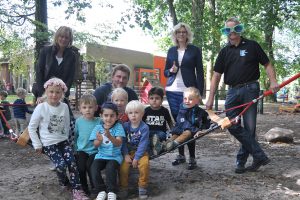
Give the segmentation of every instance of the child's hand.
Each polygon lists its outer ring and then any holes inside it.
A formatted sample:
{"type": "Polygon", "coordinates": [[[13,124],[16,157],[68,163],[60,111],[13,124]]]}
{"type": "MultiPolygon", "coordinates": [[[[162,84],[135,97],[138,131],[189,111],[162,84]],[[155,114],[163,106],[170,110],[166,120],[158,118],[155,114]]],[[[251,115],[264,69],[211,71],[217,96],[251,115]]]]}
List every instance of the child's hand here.
{"type": "Polygon", "coordinates": [[[42,155],[42,148],[38,148],[40,149],[35,149],[35,152],[40,155],[41,153],[42,155]]]}
{"type": "Polygon", "coordinates": [[[132,164],[133,168],[137,168],[138,166],[138,160],[135,160],[135,158],[132,162],[132,164]]]}
{"type": "Polygon", "coordinates": [[[130,164],[132,163],[132,160],[129,155],[126,155],[125,157],[125,161],[130,164]]]}
{"type": "Polygon", "coordinates": [[[198,131],[194,136],[194,138],[196,138],[200,136],[205,132],[203,131],[198,131]]]}
{"type": "Polygon", "coordinates": [[[175,63],[175,62],[174,60],[173,65],[170,70],[170,72],[175,73],[177,72],[178,68],[175,63]]]}
{"type": "Polygon", "coordinates": [[[109,139],[112,137],[110,133],[109,129],[105,129],[105,131],[104,135],[109,139]]]}
{"type": "Polygon", "coordinates": [[[103,141],[103,137],[98,131],[96,136],[98,141],[102,142],[103,141]]]}

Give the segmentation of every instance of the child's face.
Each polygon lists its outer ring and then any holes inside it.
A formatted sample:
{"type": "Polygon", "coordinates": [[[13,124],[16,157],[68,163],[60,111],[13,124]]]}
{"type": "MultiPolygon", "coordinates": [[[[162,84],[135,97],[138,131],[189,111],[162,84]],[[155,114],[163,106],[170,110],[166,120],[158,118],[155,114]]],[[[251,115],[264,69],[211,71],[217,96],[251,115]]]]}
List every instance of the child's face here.
{"type": "Polygon", "coordinates": [[[191,108],[194,107],[194,106],[199,104],[200,100],[200,99],[193,94],[191,93],[184,93],[184,97],[183,102],[187,108],[191,108]]]}
{"type": "Polygon", "coordinates": [[[137,124],[138,122],[139,124],[140,120],[141,122],[144,114],[144,111],[136,109],[137,110],[131,110],[127,112],[128,117],[131,123],[137,124]]]}
{"type": "Polygon", "coordinates": [[[63,91],[61,87],[59,86],[48,86],[46,90],[47,101],[50,105],[54,106],[58,105],[58,104],[62,98],[63,94],[63,91]]]}
{"type": "Polygon", "coordinates": [[[0,99],[3,100],[5,99],[5,97],[1,95],[0,94],[0,99]]]}
{"type": "Polygon", "coordinates": [[[148,98],[149,103],[152,109],[158,109],[160,108],[162,103],[162,99],[159,95],[155,94],[152,95],[151,94],[148,98]]]}
{"type": "Polygon", "coordinates": [[[96,105],[92,103],[81,103],[80,107],[80,111],[81,113],[84,117],[84,118],[88,119],[92,119],[94,118],[94,114],[97,109],[97,105],[96,105]]]}
{"type": "Polygon", "coordinates": [[[112,98],[112,102],[117,105],[118,109],[118,110],[120,113],[124,113],[125,109],[126,106],[128,102],[126,97],[125,97],[121,95],[116,95],[112,98]]]}
{"type": "Polygon", "coordinates": [[[117,120],[117,116],[116,112],[111,109],[110,109],[104,108],[106,109],[103,109],[101,116],[105,126],[105,128],[110,128],[114,125],[117,120]]]}

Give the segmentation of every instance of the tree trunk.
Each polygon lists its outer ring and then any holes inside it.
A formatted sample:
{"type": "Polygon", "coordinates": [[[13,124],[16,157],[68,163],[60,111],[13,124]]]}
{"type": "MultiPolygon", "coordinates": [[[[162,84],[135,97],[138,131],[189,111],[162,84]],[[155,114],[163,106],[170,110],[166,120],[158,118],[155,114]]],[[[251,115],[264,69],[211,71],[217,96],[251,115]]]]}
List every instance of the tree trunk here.
{"type": "Polygon", "coordinates": [[[174,26],[178,24],[178,21],[174,5],[174,0],[167,0],[168,5],[169,9],[169,13],[170,13],[172,19],[173,25],[174,26]]]}

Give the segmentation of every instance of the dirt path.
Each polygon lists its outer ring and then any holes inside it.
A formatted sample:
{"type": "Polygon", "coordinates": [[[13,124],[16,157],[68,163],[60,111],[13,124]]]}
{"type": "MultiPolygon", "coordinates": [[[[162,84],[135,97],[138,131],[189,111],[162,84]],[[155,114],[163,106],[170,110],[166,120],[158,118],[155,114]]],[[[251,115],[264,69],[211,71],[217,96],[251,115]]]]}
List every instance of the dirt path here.
{"type": "MultiPolygon", "coordinates": [[[[151,161],[151,170],[149,188],[150,195],[149,199],[157,200],[166,199],[186,199],[193,200],[199,199],[208,200],[212,199],[237,200],[243,199],[247,200],[270,199],[282,200],[289,199],[293,200],[300,199],[300,113],[294,114],[278,114],[277,109],[278,105],[272,104],[265,108],[265,115],[258,115],[257,133],[261,144],[263,148],[272,160],[271,164],[261,168],[257,173],[247,173],[240,175],[234,173],[234,164],[236,152],[239,146],[238,142],[234,141],[226,132],[213,133],[208,135],[197,141],[197,155],[198,169],[191,171],[185,169],[186,165],[174,167],[170,163],[175,157],[177,152],[171,153],[151,161]],[[291,144],[269,144],[264,141],[263,135],[271,128],[276,126],[290,129],[295,132],[295,143],[291,144]]],[[[55,173],[49,170],[49,161],[43,156],[36,156],[30,147],[22,148],[13,143],[7,139],[0,139],[0,157],[1,161],[0,190],[0,199],[10,200],[26,200],[32,199],[36,200],[55,199],[65,200],[70,199],[70,195],[67,191],[62,191],[58,185],[55,173]]],[[[136,182],[137,171],[133,172],[132,187],[129,189],[131,194],[129,199],[137,199],[136,190],[136,182]]],[[[252,163],[250,159],[248,163],[252,163]]]]}

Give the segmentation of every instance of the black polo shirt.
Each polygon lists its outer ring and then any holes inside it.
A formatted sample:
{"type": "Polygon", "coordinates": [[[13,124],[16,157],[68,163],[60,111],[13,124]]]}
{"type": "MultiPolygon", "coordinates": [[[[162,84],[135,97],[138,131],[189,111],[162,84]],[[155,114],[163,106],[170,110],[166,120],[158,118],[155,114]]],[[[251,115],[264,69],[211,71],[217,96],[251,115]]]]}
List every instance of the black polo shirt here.
{"type": "Polygon", "coordinates": [[[260,75],[259,67],[259,63],[263,65],[268,64],[269,60],[266,54],[258,43],[255,41],[242,38],[240,43],[237,47],[228,43],[228,45],[221,50],[218,56],[214,67],[214,71],[223,74],[224,72],[224,80],[225,84],[233,86],[253,81],[258,80],[260,75]]]}

